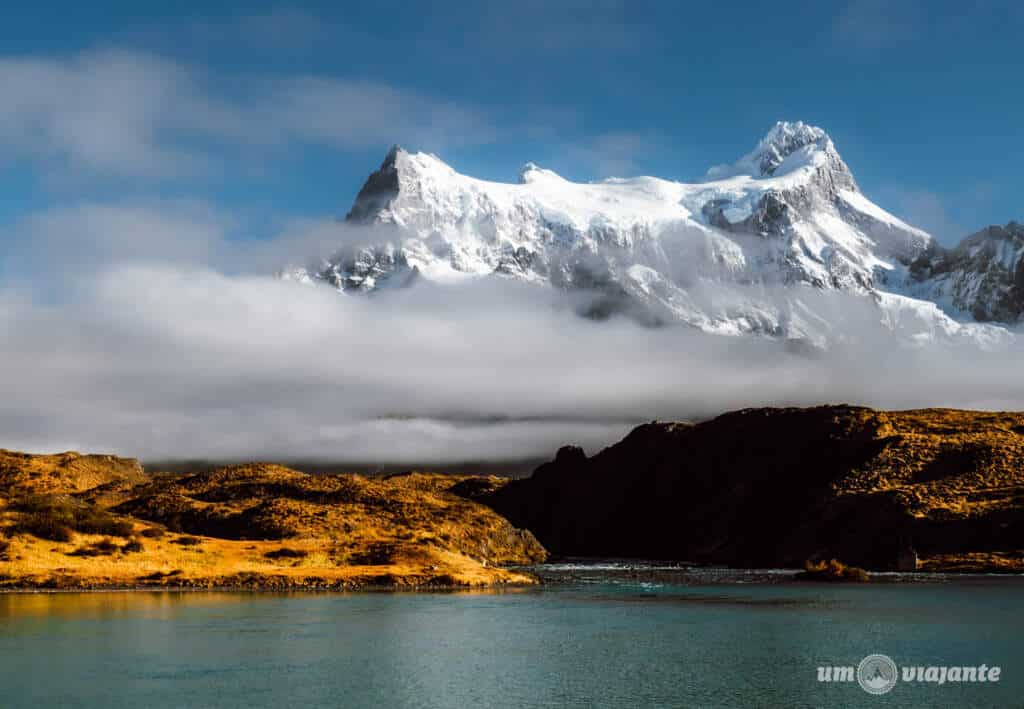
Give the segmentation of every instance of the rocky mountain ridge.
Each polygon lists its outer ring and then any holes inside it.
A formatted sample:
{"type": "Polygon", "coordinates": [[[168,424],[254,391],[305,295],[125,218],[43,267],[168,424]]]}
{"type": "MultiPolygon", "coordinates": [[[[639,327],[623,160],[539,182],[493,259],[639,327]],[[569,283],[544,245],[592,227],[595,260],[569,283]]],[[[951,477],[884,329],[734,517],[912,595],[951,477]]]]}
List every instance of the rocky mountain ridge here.
{"type": "MultiPolygon", "coordinates": [[[[289,270],[286,277],[324,282],[344,292],[363,292],[410,284],[419,278],[445,283],[488,276],[501,276],[594,295],[590,316],[626,312],[652,323],[681,322],[717,335],[760,334],[817,341],[838,327],[814,303],[816,293],[841,292],[870,298],[881,312],[879,319],[934,338],[992,339],[993,331],[974,322],[1016,323],[1021,313],[1017,284],[1021,250],[1012,239],[974,236],[952,251],[938,248],[931,236],[881,209],[865,196],[826,131],[805,123],[778,122],[750,153],[731,165],[712,168],[704,182],[687,184],[650,177],[611,178],[587,184],[574,183],[528,162],[515,184],[489,182],[459,174],[435,156],[392,148],[380,168],[367,179],[345,219],[351,224],[381,228],[382,237],[371,244],[349,244],[316,268],[289,270]],[[1011,244],[982,249],[970,239],[1011,244]]],[[[1014,235],[1020,227],[1005,227],[997,228],[1014,235]]]]}
{"type": "Polygon", "coordinates": [[[952,310],[968,313],[978,322],[994,321],[1012,323],[1019,321],[1024,310],[1024,225],[1011,221],[1005,226],[989,226],[967,237],[956,248],[946,249],[934,243],[910,265],[910,288],[921,297],[940,303],[952,310]]]}

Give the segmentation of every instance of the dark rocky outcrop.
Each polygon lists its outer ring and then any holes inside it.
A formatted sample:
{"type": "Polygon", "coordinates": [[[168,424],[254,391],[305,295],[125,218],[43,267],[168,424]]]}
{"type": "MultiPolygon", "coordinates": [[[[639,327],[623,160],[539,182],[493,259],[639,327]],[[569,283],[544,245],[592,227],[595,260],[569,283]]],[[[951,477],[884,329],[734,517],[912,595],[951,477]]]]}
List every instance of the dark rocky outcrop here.
{"type": "Polygon", "coordinates": [[[401,148],[395,144],[390,150],[378,170],[370,175],[360,190],[350,211],[346,216],[346,220],[352,222],[362,222],[370,219],[377,213],[386,208],[398,194],[400,189],[399,173],[397,165],[397,157],[401,148]]]}
{"type": "Polygon", "coordinates": [[[1016,431],[1024,415],[936,410],[885,413],[847,405],[803,409],[751,409],[730,413],[700,424],[654,423],[639,426],[619,443],[588,459],[579,448],[562,448],[554,460],[539,467],[530,478],[514,481],[482,498],[516,526],[531,530],[552,554],[672,559],[742,566],[802,566],[806,560],[835,558],[874,570],[905,566],[908,547],[922,555],[922,568],[928,568],[928,557],[964,554],[1016,555],[1024,546],[1024,439],[1016,431]]]}

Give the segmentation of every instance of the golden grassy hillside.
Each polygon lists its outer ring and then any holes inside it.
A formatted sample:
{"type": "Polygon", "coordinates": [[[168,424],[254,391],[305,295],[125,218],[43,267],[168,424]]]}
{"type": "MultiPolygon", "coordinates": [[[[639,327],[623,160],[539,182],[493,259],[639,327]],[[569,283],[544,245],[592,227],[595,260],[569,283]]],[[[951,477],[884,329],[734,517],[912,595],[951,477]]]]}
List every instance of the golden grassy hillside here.
{"type": "Polygon", "coordinates": [[[937,515],[979,517],[1001,509],[1017,508],[1024,499],[1024,413],[980,412],[944,409],[927,409],[896,412],[858,411],[859,417],[874,429],[874,437],[886,444],[877,455],[836,483],[836,492],[847,495],[892,491],[912,514],[918,517],[937,515]]]}
{"type": "Polygon", "coordinates": [[[77,493],[105,484],[122,482],[137,484],[147,479],[138,460],[107,455],[85,455],[72,451],[51,455],[36,455],[0,449],[0,495],[14,495],[30,493],[77,493]]]}
{"type": "Polygon", "coordinates": [[[450,492],[451,487],[466,483],[467,477],[414,474],[372,480],[358,475],[309,475],[272,464],[234,465],[194,476],[145,475],[137,462],[103,456],[38,456],[4,452],[0,494],[0,587],[89,588],[162,586],[193,587],[328,588],[463,586],[533,582],[532,576],[500,567],[542,561],[547,554],[531,533],[516,529],[492,510],[450,492]]]}

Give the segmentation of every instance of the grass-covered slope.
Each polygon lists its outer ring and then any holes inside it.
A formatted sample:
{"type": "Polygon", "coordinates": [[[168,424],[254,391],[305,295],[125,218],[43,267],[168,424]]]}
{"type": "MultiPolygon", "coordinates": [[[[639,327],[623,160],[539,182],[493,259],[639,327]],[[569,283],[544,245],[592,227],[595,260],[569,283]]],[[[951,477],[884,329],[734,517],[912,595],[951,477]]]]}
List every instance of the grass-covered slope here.
{"type": "Polygon", "coordinates": [[[91,489],[100,485],[119,482],[138,483],[146,480],[142,467],[137,460],[106,455],[83,455],[73,451],[52,455],[36,455],[0,449],[0,494],[19,495],[37,493],[75,493],[91,489]]]}
{"type": "Polygon", "coordinates": [[[458,586],[531,582],[531,577],[500,567],[542,561],[547,554],[531,534],[514,528],[492,510],[447,491],[467,478],[412,474],[374,480],[354,475],[309,475],[276,465],[258,464],[232,466],[197,475],[147,477],[137,464],[102,456],[36,456],[6,453],[0,490],[0,587],[95,588],[133,586],[231,586],[273,588],[356,588],[370,586],[458,586]]]}

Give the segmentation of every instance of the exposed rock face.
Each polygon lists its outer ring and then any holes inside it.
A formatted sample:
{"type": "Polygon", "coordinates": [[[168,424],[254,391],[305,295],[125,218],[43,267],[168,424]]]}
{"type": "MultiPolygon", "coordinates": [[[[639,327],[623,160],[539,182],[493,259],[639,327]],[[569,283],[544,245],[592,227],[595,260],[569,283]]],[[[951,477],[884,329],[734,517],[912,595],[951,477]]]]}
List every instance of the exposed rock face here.
{"type": "Polygon", "coordinates": [[[700,424],[654,423],[638,427],[621,442],[588,459],[577,450],[562,449],[554,461],[540,466],[530,478],[513,482],[482,499],[517,525],[530,529],[553,554],[661,558],[744,566],[802,566],[805,560],[834,558],[873,569],[906,568],[909,545],[922,555],[922,568],[930,568],[928,557],[943,557],[942,567],[967,554],[1006,554],[1024,561],[1024,415],[939,410],[880,412],[858,407],[836,406],[805,409],[753,409],[730,413],[700,424]]]}
{"type": "Polygon", "coordinates": [[[370,247],[350,248],[338,253],[333,261],[317,274],[317,278],[324,281],[341,290],[366,292],[389,286],[403,287],[412,283],[418,274],[418,269],[410,266],[403,252],[389,244],[370,247]]]}
{"type": "Polygon", "coordinates": [[[351,210],[346,216],[346,220],[360,221],[373,218],[379,213],[387,209],[391,201],[398,197],[401,186],[398,169],[397,161],[400,150],[399,146],[394,146],[389,152],[378,171],[371,174],[358,194],[351,210]]]}
{"type": "Polygon", "coordinates": [[[990,226],[968,237],[955,248],[946,249],[934,244],[917,258],[911,266],[911,287],[922,296],[946,304],[952,309],[968,313],[978,321],[1018,322],[1024,312],[1024,226],[1012,221],[1005,226],[990,226]]]}

